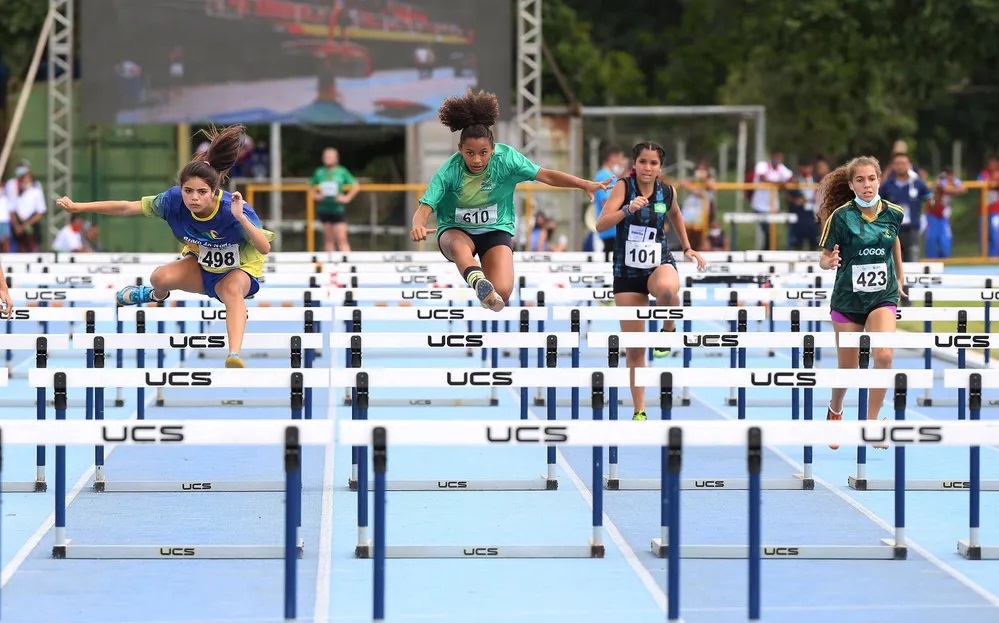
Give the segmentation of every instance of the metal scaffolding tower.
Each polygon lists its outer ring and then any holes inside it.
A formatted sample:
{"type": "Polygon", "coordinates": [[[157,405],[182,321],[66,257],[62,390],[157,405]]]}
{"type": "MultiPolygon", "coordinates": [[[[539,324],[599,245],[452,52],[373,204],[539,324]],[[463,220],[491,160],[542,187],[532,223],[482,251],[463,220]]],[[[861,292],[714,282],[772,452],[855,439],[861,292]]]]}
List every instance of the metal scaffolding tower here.
{"type": "Polygon", "coordinates": [[[73,41],[74,19],[73,0],[48,0],[54,19],[49,36],[47,66],[48,96],[47,164],[48,178],[46,185],[49,197],[48,224],[49,233],[48,240],[52,240],[59,230],[68,223],[69,216],[66,212],[53,208],[55,199],[64,196],[72,196],[73,160],[73,41]]]}
{"type": "Polygon", "coordinates": [[[516,80],[517,94],[516,105],[517,143],[525,156],[534,161],[540,157],[540,133],[542,129],[541,110],[542,95],[541,76],[542,50],[542,0],[517,0],[518,13],[517,20],[517,63],[516,80]]]}

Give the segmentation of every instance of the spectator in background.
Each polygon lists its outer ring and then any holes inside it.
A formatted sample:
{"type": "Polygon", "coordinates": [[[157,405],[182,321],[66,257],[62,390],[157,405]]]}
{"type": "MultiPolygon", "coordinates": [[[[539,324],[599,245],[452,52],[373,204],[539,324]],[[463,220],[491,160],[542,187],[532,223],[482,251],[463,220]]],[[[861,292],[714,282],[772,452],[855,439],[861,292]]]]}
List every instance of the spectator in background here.
{"type": "Polygon", "coordinates": [[[696,250],[701,250],[705,248],[707,232],[715,212],[715,177],[704,159],[697,162],[694,172],[693,180],[684,180],[679,185],[688,192],[681,206],[681,211],[684,221],[690,246],[696,250]]]}
{"type": "Polygon", "coordinates": [[[58,253],[73,253],[86,252],[90,250],[87,245],[84,238],[85,226],[85,222],[81,214],[73,214],[69,223],[60,230],[53,241],[51,246],[51,250],[58,253]]]}
{"type": "Polygon", "coordinates": [[[986,167],[978,176],[978,181],[986,183],[987,192],[986,198],[988,217],[988,256],[993,257],[999,256],[999,156],[993,155],[988,159],[986,167]]]}
{"type": "Polygon", "coordinates": [[[798,164],[798,173],[793,179],[797,187],[786,191],[786,197],[789,213],[796,215],[797,219],[795,223],[790,223],[788,230],[788,248],[796,250],[818,250],[818,224],[815,217],[816,201],[816,190],[814,186],[820,181],[816,174],[813,162],[806,160],[798,164]]]}
{"type": "Polygon", "coordinates": [[[360,186],[350,172],[344,167],[340,165],[338,151],[331,146],[322,151],[322,166],[316,169],[311,180],[316,201],[316,212],[318,218],[323,224],[325,252],[350,252],[346,216],[346,206],[359,192],[360,186]],[[345,186],[350,186],[350,190],[344,191],[345,186]]]}
{"type": "Polygon", "coordinates": [[[560,236],[557,242],[552,239],[554,239],[557,222],[553,219],[547,216],[544,212],[539,211],[535,213],[530,243],[530,251],[535,252],[558,252],[565,251],[567,247],[567,241],[565,235],[560,236]]]}
{"type": "Polygon", "coordinates": [[[950,223],[952,197],[957,194],[963,194],[966,190],[961,181],[953,173],[952,168],[946,167],[943,174],[938,178],[934,188],[933,196],[926,205],[926,227],[925,258],[930,259],[950,258],[952,249],[952,229],[950,223]]]}
{"type": "Polygon", "coordinates": [[[932,197],[932,192],[925,182],[913,169],[908,155],[904,153],[895,153],[892,158],[891,171],[881,186],[879,192],[881,198],[903,208],[904,214],[899,234],[903,262],[914,262],[920,259],[920,240],[922,209],[923,204],[932,197]]]}
{"type": "Polygon", "coordinates": [[[12,237],[14,244],[12,251],[33,253],[40,251],[42,230],[41,222],[47,210],[45,197],[41,185],[34,177],[27,161],[22,161],[15,171],[15,177],[7,182],[5,190],[10,207],[12,237]]]}
{"type": "Polygon", "coordinates": [[[709,251],[729,251],[729,246],[724,231],[717,221],[712,221],[709,229],[707,233],[704,250],[709,251]]]}
{"type": "Polygon", "coordinates": [[[11,232],[11,215],[12,205],[5,191],[0,191],[0,254],[9,252],[10,248],[11,232]]]}
{"type": "MultiPolygon", "coordinates": [[[[619,178],[627,169],[627,159],[622,149],[615,145],[609,145],[604,147],[602,155],[602,166],[595,174],[594,181],[599,183],[606,180],[619,178]]],[[[612,261],[615,244],[615,230],[611,228],[597,234],[603,247],[594,249],[605,253],[605,261],[612,261]]],[[[601,211],[613,188],[613,183],[605,190],[598,190],[594,193],[595,217],[599,219],[601,211]]]]}
{"type": "MultiPolygon", "coordinates": [[[[781,186],[793,178],[793,173],[783,164],[784,154],[780,151],[773,151],[769,161],[761,161],[756,164],[751,181],[755,183],[772,183],[781,186]]],[[[779,211],[779,187],[777,190],[765,189],[759,189],[753,190],[750,200],[750,208],[759,215],[770,214],[772,205],[776,205],[779,211]]],[[[757,249],[771,249],[769,221],[761,220],[758,228],[757,249]]]]}

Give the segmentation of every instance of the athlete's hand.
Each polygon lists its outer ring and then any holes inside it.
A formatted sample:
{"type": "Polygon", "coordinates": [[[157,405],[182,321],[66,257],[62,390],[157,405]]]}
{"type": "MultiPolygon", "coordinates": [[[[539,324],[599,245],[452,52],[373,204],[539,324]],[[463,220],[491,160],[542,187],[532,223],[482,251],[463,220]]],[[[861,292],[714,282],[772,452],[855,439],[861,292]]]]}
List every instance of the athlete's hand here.
{"type": "Polygon", "coordinates": [[[593,202],[595,197],[595,192],[598,190],[608,190],[616,179],[613,177],[599,182],[591,181],[587,181],[585,190],[591,203],[593,202]]]}
{"type": "Polygon", "coordinates": [[[10,318],[12,314],[14,305],[6,285],[4,284],[0,293],[0,317],[5,318],[10,318]]]}
{"type": "Polygon", "coordinates": [[[56,205],[71,214],[75,214],[80,212],[80,211],[76,204],[69,198],[64,196],[57,200],[56,201],[56,205]]]}
{"type": "Polygon", "coordinates": [[[642,209],[648,205],[648,200],[646,197],[639,195],[632,201],[628,208],[629,213],[634,213],[642,209]]]}
{"type": "Polygon", "coordinates": [[[238,191],[231,194],[231,207],[230,209],[233,216],[238,220],[242,219],[244,216],[244,201],[240,193],[238,191]]]}
{"type": "Polygon", "coordinates": [[[908,295],[905,291],[904,286],[905,288],[904,279],[898,279],[899,293],[900,298],[909,299],[908,295]]]}
{"type": "Polygon", "coordinates": [[[839,248],[837,243],[834,247],[829,256],[829,269],[837,269],[841,264],[841,259],[839,253],[839,248]]]}
{"type": "Polygon", "coordinates": [[[418,226],[420,227],[415,227],[411,230],[410,235],[411,240],[415,242],[421,242],[425,240],[429,234],[436,232],[436,228],[428,229],[424,226],[418,226]]]}
{"type": "Polygon", "coordinates": [[[693,249],[689,249],[683,254],[688,260],[692,260],[697,262],[697,266],[699,271],[705,271],[707,264],[706,260],[702,257],[700,253],[693,249]]]}

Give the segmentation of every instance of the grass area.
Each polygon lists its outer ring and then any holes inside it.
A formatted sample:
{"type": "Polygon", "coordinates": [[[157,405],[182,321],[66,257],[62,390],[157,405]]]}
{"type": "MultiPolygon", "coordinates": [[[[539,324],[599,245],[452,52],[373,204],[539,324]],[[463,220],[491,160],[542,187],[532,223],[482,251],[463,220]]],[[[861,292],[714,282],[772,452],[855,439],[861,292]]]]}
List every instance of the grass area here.
{"type": "MultiPolygon", "coordinates": [[[[935,321],[930,323],[932,332],[939,333],[957,333],[957,321],[935,321]]],[[[896,327],[900,330],[920,333],[924,332],[924,321],[900,321],[896,327]]],[[[961,302],[957,305],[944,301],[934,300],[935,306],[983,307],[985,303],[981,301],[961,302]]],[[[985,323],[981,321],[968,321],[967,333],[985,333],[985,323]]],[[[994,305],[992,309],[991,333],[999,333],[999,310],[994,305]]],[[[999,349],[991,349],[991,357],[999,359],[999,349]]],[[[912,307],[922,307],[925,305],[920,301],[913,301],[912,307]]],[[[985,349],[969,349],[982,353],[985,349]]]]}

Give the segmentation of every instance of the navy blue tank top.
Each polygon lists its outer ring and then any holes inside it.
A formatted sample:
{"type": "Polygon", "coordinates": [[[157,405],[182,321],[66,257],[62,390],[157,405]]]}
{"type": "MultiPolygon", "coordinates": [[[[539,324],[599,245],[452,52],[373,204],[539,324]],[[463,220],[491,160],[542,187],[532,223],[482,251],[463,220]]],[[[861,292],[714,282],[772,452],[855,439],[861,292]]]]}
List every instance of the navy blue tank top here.
{"type": "Polygon", "coordinates": [[[625,218],[616,225],[614,265],[614,276],[622,278],[635,278],[646,277],[660,265],[673,263],[664,228],[667,221],[667,214],[673,202],[673,188],[656,180],[653,194],[648,197],[648,204],[636,213],[628,215],[626,206],[639,195],[636,179],[632,175],[621,180],[626,184],[625,197],[622,209],[625,213],[625,218]]]}

